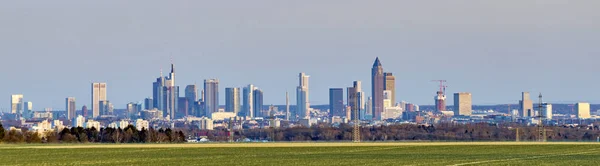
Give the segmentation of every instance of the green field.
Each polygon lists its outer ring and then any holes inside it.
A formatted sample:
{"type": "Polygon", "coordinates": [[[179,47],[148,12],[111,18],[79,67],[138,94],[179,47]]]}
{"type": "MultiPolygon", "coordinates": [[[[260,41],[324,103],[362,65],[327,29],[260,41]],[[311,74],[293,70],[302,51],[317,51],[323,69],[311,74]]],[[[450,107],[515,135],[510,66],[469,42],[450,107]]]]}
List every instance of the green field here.
{"type": "Polygon", "coordinates": [[[166,165],[600,165],[600,144],[586,143],[548,143],[544,144],[532,143],[359,143],[257,143],[255,144],[156,144],[102,145],[98,144],[72,145],[0,145],[0,165],[166,165]]]}

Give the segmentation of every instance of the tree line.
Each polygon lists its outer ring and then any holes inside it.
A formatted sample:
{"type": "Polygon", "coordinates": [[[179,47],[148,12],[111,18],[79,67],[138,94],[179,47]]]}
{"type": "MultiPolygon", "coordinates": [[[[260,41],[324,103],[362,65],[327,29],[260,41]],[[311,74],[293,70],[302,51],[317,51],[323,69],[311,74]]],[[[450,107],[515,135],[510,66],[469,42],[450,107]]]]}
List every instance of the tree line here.
{"type": "MultiPolygon", "coordinates": [[[[535,126],[526,126],[514,124],[507,124],[501,125],[484,123],[468,124],[462,124],[440,123],[442,124],[430,125],[404,124],[388,125],[365,127],[360,127],[361,141],[515,141],[517,134],[517,127],[519,134],[519,140],[524,141],[534,141],[538,140],[538,128],[535,126]]],[[[353,134],[353,125],[343,124],[339,126],[333,126],[323,123],[309,128],[305,127],[283,128],[273,128],[242,130],[234,132],[234,140],[240,140],[249,139],[254,141],[258,140],[277,141],[348,141],[352,140],[353,134]]],[[[597,124],[595,127],[589,127],[555,126],[545,127],[547,141],[595,141],[600,135],[600,129],[597,124]]],[[[212,141],[228,141],[228,135],[225,129],[220,130],[206,131],[201,131],[193,130],[188,132],[198,132],[204,134],[212,141]]]]}
{"type": "Polygon", "coordinates": [[[49,131],[42,134],[35,131],[29,131],[26,129],[21,131],[13,130],[5,130],[0,122],[0,141],[6,143],[181,143],[186,142],[185,134],[181,131],[174,131],[169,128],[156,130],[152,128],[148,130],[143,127],[141,131],[132,125],[130,125],[122,129],[120,128],[102,128],[98,131],[95,127],[89,128],[76,127],[70,128],[65,128],[59,131],[49,131]]]}

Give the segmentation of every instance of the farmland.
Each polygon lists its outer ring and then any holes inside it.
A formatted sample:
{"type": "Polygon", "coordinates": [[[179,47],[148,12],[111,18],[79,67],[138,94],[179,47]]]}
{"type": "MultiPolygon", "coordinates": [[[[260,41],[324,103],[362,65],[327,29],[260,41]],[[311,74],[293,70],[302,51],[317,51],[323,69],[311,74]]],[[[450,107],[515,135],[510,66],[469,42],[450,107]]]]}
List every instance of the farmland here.
{"type": "Polygon", "coordinates": [[[0,145],[0,159],[1,165],[144,165],[538,165],[542,164],[557,165],[598,165],[600,156],[600,144],[590,143],[525,143],[503,142],[476,142],[474,143],[330,143],[258,143],[236,144],[99,144],[43,145],[14,145],[6,144],[0,145]]]}

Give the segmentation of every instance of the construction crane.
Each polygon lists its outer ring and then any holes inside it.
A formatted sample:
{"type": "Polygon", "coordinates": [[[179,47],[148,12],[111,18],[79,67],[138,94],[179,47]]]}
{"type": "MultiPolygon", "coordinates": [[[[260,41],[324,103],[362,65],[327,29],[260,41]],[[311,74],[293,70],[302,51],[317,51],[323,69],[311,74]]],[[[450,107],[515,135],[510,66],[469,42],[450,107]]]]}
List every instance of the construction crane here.
{"type": "Polygon", "coordinates": [[[445,90],[447,87],[447,86],[443,84],[448,81],[446,80],[432,80],[432,82],[439,82],[440,84],[439,86],[440,90],[438,91],[443,92],[444,96],[446,94],[445,90]]]}

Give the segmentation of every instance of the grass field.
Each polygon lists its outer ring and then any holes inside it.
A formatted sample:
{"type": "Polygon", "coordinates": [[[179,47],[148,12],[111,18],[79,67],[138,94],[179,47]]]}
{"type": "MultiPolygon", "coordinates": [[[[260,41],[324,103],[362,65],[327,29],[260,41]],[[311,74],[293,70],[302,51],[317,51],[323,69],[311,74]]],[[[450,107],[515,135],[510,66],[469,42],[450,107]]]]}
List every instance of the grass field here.
{"type": "Polygon", "coordinates": [[[144,144],[108,145],[92,144],[58,145],[0,145],[0,165],[166,165],[600,165],[600,144],[588,143],[493,143],[479,142],[477,143],[331,143],[261,143],[239,144],[144,144]]]}

